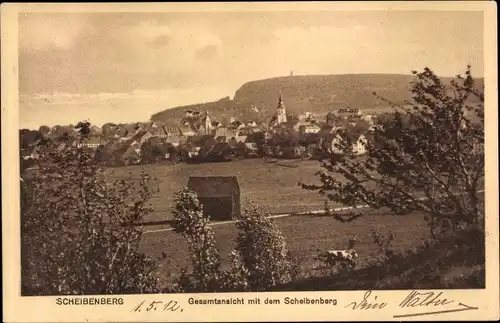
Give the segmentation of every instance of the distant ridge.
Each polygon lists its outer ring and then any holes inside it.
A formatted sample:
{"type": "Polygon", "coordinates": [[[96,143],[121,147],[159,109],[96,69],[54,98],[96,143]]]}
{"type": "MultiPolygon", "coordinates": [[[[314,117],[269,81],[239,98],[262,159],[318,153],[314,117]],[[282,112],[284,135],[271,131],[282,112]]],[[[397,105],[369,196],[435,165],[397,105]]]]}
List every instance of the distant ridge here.
{"type": "MultiPolygon", "coordinates": [[[[183,116],[186,110],[207,111],[221,121],[227,120],[231,117],[244,120],[251,120],[266,121],[274,115],[280,90],[282,92],[284,103],[287,109],[287,113],[297,115],[307,111],[322,116],[331,111],[344,107],[358,108],[364,111],[379,111],[387,108],[387,104],[374,97],[373,92],[395,103],[401,103],[411,99],[411,82],[416,78],[412,75],[394,74],[345,74],[343,75],[303,75],[287,76],[251,81],[244,84],[237,90],[232,101],[229,96],[216,101],[171,108],[155,114],[151,117],[152,121],[169,123],[177,121],[183,116]]],[[[484,78],[476,78],[476,87],[483,88],[484,84],[484,78]]],[[[447,77],[441,79],[448,84],[453,78],[447,77]]]]}

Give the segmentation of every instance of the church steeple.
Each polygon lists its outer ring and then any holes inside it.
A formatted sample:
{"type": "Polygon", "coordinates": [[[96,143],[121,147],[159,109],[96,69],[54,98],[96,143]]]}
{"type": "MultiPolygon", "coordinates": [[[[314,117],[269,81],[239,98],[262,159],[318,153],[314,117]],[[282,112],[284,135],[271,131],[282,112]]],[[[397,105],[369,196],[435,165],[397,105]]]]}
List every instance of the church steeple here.
{"type": "Polygon", "coordinates": [[[212,121],[208,113],[208,111],[205,112],[205,117],[203,118],[205,131],[208,135],[212,130],[213,128],[212,124],[212,121]]]}
{"type": "Polygon", "coordinates": [[[282,92],[280,91],[279,99],[277,108],[276,115],[277,123],[279,124],[287,121],[286,114],[286,109],[283,100],[282,92]]]}

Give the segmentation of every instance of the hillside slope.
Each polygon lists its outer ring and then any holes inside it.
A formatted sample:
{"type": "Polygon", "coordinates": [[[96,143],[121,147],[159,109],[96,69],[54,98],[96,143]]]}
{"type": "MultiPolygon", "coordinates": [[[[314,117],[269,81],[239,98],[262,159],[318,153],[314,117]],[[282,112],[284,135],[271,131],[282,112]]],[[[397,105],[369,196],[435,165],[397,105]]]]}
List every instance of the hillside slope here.
{"type": "MultiPolygon", "coordinates": [[[[282,92],[285,105],[288,113],[297,115],[307,111],[314,113],[318,116],[322,116],[331,111],[343,107],[357,108],[366,111],[376,111],[388,106],[374,96],[373,92],[395,103],[402,103],[406,100],[411,99],[410,87],[414,76],[410,75],[386,74],[350,74],[346,75],[314,75],[279,77],[249,82],[244,84],[237,90],[233,100],[227,97],[215,102],[201,103],[168,109],[156,114],[151,117],[151,121],[164,122],[170,122],[181,119],[186,110],[207,111],[221,121],[234,117],[238,119],[267,121],[274,115],[280,90],[282,92]]],[[[483,79],[477,79],[477,87],[483,88],[483,79]]],[[[452,78],[444,78],[444,82],[449,82],[452,78]]]]}

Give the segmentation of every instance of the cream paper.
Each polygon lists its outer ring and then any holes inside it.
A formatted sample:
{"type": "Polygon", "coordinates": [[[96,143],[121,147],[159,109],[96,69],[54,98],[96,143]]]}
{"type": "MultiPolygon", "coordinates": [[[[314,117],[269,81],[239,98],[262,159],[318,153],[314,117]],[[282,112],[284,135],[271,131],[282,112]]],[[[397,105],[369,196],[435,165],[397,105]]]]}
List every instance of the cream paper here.
{"type": "MultiPolygon", "coordinates": [[[[475,1],[467,2],[352,2],[222,3],[133,3],[23,4],[3,3],[1,8],[2,114],[2,182],[3,292],[3,318],[5,322],[155,322],[166,321],[170,322],[299,321],[370,321],[389,320],[393,321],[416,320],[494,320],[499,318],[498,249],[498,171],[497,114],[498,108],[497,83],[496,4],[492,2],[475,1]],[[120,295],[97,295],[77,297],[20,297],[20,259],[19,164],[18,141],[19,119],[18,55],[20,41],[18,37],[18,15],[22,13],[109,12],[124,13],[196,12],[301,11],[394,11],[398,10],[414,12],[478,11],[484,14],[484,67],[486,107],[486,171],[485,182],[486,214],[486,288],[482,290],[417,290],[285,292],[206,294],[120,295]],[[408,297],[419,298],[430,296],[434,301],[431,305],[411,307],[403,306],[408,297]],[[208,300],[219,303],[229,299],[232,304],[219,305],[202,304],[208,300]],[[364,299],[371,304],[370,308],[361,305],[364,299]],[[320,304],[307,304],[315,299],[320,304]]],[[[65,39],[55,39],[64,46],[65,39]]],[[[417,19],[410,24],[420,24],[417,19]]]]}

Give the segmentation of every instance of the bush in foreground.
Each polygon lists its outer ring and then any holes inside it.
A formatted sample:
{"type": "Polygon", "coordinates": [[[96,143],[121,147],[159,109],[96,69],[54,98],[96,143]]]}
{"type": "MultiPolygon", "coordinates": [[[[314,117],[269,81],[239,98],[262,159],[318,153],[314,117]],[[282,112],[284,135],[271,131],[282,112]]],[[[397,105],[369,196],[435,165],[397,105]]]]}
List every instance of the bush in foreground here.
{"type": "Polygon", "coordinates": [[[291,278],[292,263],[289,256],[286,241],[279,229],[268,216],[266,212],[258,206],[249,202],[236,223],[236,227],[240,230],[236,238],[237,246],[233,255],[241,260],[242,270],[245,274],[243,278],[246,282],[250,291],[265,291],[277,285],[289,282],[291,278]]]}
{"type": "Polygon", "coordinates": [[[250,203],[238,218],[236,224],[240,231],[236,238],[236,247],[230,254],[231,264],[228,269],[222,269],[219,252],[213,231],[209,224],[210,219],[204,212],[195,192],[184,188],[175,195],[174,209],[173,213],[174,217],[173,227],[175,231],[187,239],[191,258],[192,270],[184,269],[174,289],[166,292],[210,292],[233,291],[265,291],[291,280],[292,266],[284,237],[272,220],[266,217],[267,213],[255,205],[250,203]]]}
{"type": "Polygon", "coordinates": [[[203,208],[197,197],[197,194],[187,188],[183,188],[174,196],[173,218],[174,216],[173,227],[175,232],[181,234],[188,242],[193,270],[190,274],[185,268],[178,283],[179,291],[190,292],[211,292],[218,291],[222,285],[222,275],[220,267],[220,258],[213,231],[208,225],[210,220],[203,212],[203,208]]]}
{"type": "MultiPolygon", "coordinates": [[[[157,279],[153,274],[156,265],[138,250],[142,232],[136,224],[152,210],[147,203],[152,194],[149,188],[150,178],[144,173],[138,186],[129,181],[122,180],[110,185],[106,180],[102,169],[93,161],[93,157],[81,144],[66,151],[50,153],[41,156],[42,162],[37,174],[22,186],[21,237],[22,295],[71,295],[148,293],[157,291],[157,279]]],[[[84,141],[89,131],[89,123],[81,123],[79,127],[82,141],[84,141]]]]}
{"type": "MultiPolygon", "coordinates": [[[[484,96],[481,90],[476,88],[469,66],[464,77],[459,76],[448,86],[430,69],[426,68],[420,73],[414,71],[415,79],[411,90],[413,99],[404,106],[396,105],[383,98],[379,98],[394,107],[395,111],[381,124],[375,128],[365,146],[367,154],[360,159],[350,154],[342,155],[333,155],[321,164],[323,170],[317,174],[322,185],[300,184],[303,188],[317,191],[331,201],[349,206],[366,205],[374,209],[388,209],[393,215],[400,215],[418,211],[425,214],[432,235],[436,236],[447,230],[456,228],[465,224],[481,225],[484,220],[484,202],[477,193],[483,187],[484,167],[484,96]],[[475,106],[470,104],[472,97],[480,102],[475,106]]],[[[338,143],[338,148],[349,153],[353,144],[347,139],[338,143]]],[[[337,217],[341,221],[352,221],[364,214],[353,212],[349,218],[337,217]]]]}

